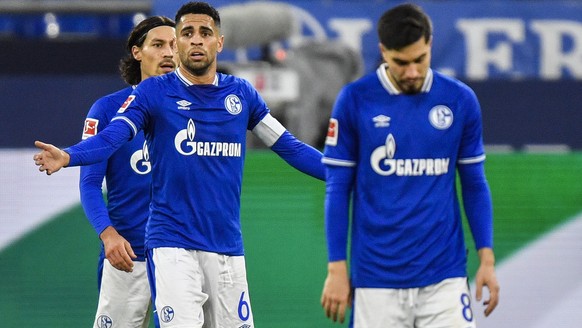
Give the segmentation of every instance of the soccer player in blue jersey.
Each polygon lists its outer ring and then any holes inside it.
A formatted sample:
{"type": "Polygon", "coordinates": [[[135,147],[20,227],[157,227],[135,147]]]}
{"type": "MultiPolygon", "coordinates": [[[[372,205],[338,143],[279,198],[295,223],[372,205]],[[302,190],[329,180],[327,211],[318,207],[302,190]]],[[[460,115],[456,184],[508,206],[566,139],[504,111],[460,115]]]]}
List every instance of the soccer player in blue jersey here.
{"type": "Polygon", "coordinates": [[[217,73],[216,55],[223,49],[224,38],[220,33],[220,15],[212,6],[203,2],[191,2],[183,5],[176,14],[177,49],[180,61],[178,69],[173,73],[150,78],[141,82],[127,99],[109,125],[95,136],[87,139],[65,150],[38,141],[34,144],[42,150],[33,158],[40,171],[51,174],[66,166],[86,165],[104,160],[123,144],[143,129],[150,156],[152,181],[150,212],[146,228],[146,252],[148,272],[160,327],[254,327],[246,276],[243,242],[240,223],[240,198],[246,143],[246,131],[250,130],[286,161],[299,170],[322,180],[325,175],[321,152],[295,138],[270,114],[267,106],[256,90],[248,81],[229,75],[217,73]]]}
{"type": "Polygon", "coordinates": [[[480,107],[474,92],[465,84],[430,69],[432,30],[430,19],[417,5],[402,4],[384,13],[378,23],[379,47],[384,63],[374,72],[344,87],[338,96],[331,116],[323,159],[327,169],[325,208],[325,218],[329,263],[321,300],[326,315],[333,321],[344,321],[346,308],[353,304],[350,325],[357,328],[411,327],[422,328],[436,327],[459,328],[475,327],[470,294],[467,283],[467,258],[455,180],[457,171],[461,182],[463,203],[480,261],[476,277],[476,299],[481,302],[484,285],[489,288],[489,298],[484,300],[486,316],[498,305],[499,287],[495,274],[492,229],[492,202],[484,171],[484,153],[480,107]],[[347,261],[348,233],[351,229],[349,275],[347,261]],[[351,224],[349,216],[350,200],[352,207],[351,224]]]}
{"type": "MultiPolygon", "coordinates": [[[[102,249],[99,257],[98,274],[99,300],[94,324],[95,328],[106,327],[110,325],[122,327],[148,327],[150,319],[151,301],[151,294],[147,276],[144,245],[145,227],[149,212],[151,175],[151,166],[143,132],[141,132],[115,152],[108,160],[95,164],[81,167],[79,187],[82,205],[88,219],[102,241],[102,249]],[[107,185],[107,204],[104,203],[102,185],[104,177],[107,185]]],[[[97,100],[90,109],[85,122],[82,139],[94,136],[106,127],[137,84],[149,77],[172,72],[177,65],[177,56],[175,50],[175,22],[164,16],[154,16],[145,19],[134,27],[126,43],[127,56],[121,60],[120,69],[123,78],[130,86],[97,100]]]]}

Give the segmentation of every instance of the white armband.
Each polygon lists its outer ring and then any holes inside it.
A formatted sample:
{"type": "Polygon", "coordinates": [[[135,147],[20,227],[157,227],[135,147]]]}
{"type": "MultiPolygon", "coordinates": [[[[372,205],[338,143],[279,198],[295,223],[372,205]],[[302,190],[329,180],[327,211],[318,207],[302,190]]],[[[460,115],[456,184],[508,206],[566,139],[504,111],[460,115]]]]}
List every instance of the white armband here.
{"type": "Polygon", "coordinates": [[[253,128],[252,133],[260,139],[270,148],[280,137],[287,129],[275,118],[270,114],[268,114],[253,128]]]}

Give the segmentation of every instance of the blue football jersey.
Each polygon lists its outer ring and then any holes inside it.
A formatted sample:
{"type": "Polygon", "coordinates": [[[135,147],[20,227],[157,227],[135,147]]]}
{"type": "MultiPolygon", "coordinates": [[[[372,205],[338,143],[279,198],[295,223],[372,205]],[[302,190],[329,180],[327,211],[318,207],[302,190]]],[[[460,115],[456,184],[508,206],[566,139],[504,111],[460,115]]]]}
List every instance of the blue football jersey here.
{"type": "Polygon", "coordinates": [[[460,209],[455,188],[456,165],[482,162],[485,158],[482,136],[480,107],[473,91],[461,82],[429,70],[421,91],[417,94],[400,94],[387,77],[385,66],[381,65],[378,70],[346,86],[340,93],[333,110],[325,146],[323,162],[327,165],[355,167],[355,179],[352,191],[351,278],[354,287],[387,288],[409,288],[427,286],[447,278],[466,276],[466,257],[460,209]]]}
{"type": "MultiPolygon", "coordinates": [[[[106,162],[81,167],[80,186],[82,205],[89,220],[99,235],[107,226],[112,225],[131,245],[139,260],[144,261],[144,239],[146,222],[149,214],[151,171],[148,152],[143,133],[138,133],[133,139],[122,146],[106,162]],[[101,188],[104,176],[106,181],[107,193],[107,206],[106,211],[101,188]]],[[[89,111],[84,125],[83,139],[93,136],[106,127],[133,90],[133,87],[127,87],[117,92],[101,98],[95,102],[89,111]]]]}
{"type": "Polygon", "coordinates": [[[247,132],[255,127],[270,111],[258,93],[247,81],[228,75],[217,73],[214,85],[193,85],[177,71],[173,73],[150,78],[140,83],[121,108],[114,120],[123,120],[137,132],[143,128],[149,151],[152,168],[152,197],[150,217],[146,230],[146,248],[175,247],[200,250],[229,255],[244,255],[240,221],[240,198],[247,132]]]}

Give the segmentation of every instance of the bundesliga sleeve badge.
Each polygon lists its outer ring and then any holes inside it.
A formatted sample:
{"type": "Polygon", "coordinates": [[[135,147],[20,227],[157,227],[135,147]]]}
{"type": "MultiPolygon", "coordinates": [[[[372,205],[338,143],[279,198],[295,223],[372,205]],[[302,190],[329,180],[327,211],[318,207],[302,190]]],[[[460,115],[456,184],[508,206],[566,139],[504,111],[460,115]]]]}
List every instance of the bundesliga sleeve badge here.
{"type": "Polygon", "coordinates": [[[100,120],[89,118],[88,117],[85,121],[84,126],[82,138],[82,140],[84,140],[97,134],[97,129],[99,121],[100,120]]]}
{"type": "Polygon", "coordinates": [[[130,95],[125,101],[119,109],[117,113],[124,113],[125,111],[129,106],[135,98],[137,96],[133,95],[130,95]]]}
{"type": "Polygon", "coordinates": [[[338,120],[334,118],[330,118],[325,144],[331,146],[336,146],[337,144],[338,137],[339,131],[339,124],[338,120]]]}

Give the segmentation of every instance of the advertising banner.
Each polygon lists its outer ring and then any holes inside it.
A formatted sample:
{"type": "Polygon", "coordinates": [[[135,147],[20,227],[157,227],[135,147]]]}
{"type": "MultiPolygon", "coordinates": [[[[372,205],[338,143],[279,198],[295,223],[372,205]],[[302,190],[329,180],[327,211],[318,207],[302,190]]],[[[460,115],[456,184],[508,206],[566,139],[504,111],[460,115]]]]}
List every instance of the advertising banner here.
{"type": "MultiPolygon", "coordinates": [[[[495,79],[518,79],[537,78],[546,80],[582,78],[582,2],[575,1],[416,1],[432,17],[434,28],[433,57],[433,67],[455,76],[474,80],[495,79]]],[[[343,0],[311,1],[289,0],[282,2],[269,2],[288,6],[288,12],[301,27],[297,32],[304,38],[339,40],[362,53],[367,71],[374,69],[380,60],[376,24],[383,11],[401,2],[397,1],[353,1],[343,0]]],[[[238,6],[236,19],[245,24],[276,24],[282,22],[275,15],[255,10],[245,10],[243,4],[257,3],[252,1],[215,0],[211,3],[221,11],[233,6],[238,6]]],[[[153,2],[153,13],[173,17],[185,0],[165,0],[153,2]]],[[[234,50],[224,52],[223,59],[234,58],[234,50]]],[[[232,41],[229,35],[225,35],[225,47],[232,41]]],[[[222,17],[223,23],[233,16],[222,17]]]]}

